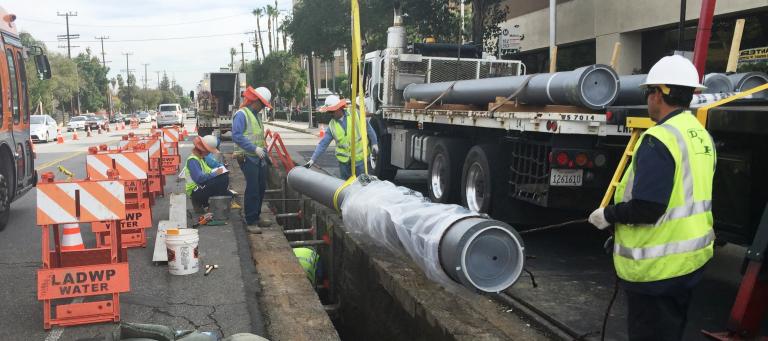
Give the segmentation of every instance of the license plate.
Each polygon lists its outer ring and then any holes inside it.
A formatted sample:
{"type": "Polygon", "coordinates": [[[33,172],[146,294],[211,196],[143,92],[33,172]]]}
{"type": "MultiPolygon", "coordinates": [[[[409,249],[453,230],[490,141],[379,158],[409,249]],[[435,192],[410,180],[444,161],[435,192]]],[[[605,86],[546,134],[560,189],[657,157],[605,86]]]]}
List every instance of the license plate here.
{"type": "Polygon", "coordinates": [[[581,169],[567,170],[563,169],[551,169],[550,184],[552,186],[582,186],[583,170],[581,169]]]}

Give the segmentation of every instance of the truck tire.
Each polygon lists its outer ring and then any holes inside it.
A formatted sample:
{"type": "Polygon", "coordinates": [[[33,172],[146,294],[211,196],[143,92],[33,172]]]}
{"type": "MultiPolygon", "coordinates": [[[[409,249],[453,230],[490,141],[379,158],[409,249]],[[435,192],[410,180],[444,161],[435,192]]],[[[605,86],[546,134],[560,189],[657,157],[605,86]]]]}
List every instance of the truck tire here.
{"type": "Polygon", "coordinates": [[[461,185],[461,199],[462,205],[473,211],[483,213],[490,213],[494,196],[494,186],[493,179],[498,178],[498,167],[493,167],[490,160],[497,160],[498,150],[496,146],[492,145],[477,145],[470,149],[466,157],[462,168],[461,185]]]}
{"type": "Polygon", "coordinates": [[[5,149],[0,149],[0,231],[2,231],[6,226],[9,220],[10,214],[10,204],[13,197],[13,185],[15,182],[13,175],[13,171],[11,167],[13,163],[9,155],[5,149]]]}
{"type": "Polygon", "coordinates": [[[436,203],[453,203],[458,190],[460,178],[460,166],[461,154],[456,146],[452,146],[448,140],[441,140],[436,143],[428,165],[428,193],[431,200],[436,203]]]}
{"type": "Polygon", "coordinates": [[[369,161],[370,169],[370,173],[382,180],[393,181],[397,174],[398,168],[391,165],[391,135],[387,133],[386,124],[377,117],[372,117],[370,123],[378,139],[379,153],[374,155],[371,150],[369,161]]]}

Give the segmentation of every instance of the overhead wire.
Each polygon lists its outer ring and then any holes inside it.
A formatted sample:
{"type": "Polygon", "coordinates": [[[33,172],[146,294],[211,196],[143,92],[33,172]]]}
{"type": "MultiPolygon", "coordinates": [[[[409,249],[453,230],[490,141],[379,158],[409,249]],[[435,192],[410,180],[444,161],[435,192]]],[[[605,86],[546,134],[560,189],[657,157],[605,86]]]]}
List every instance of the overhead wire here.
{"type": "MultiPolygon", "coordinates": [[[[206,35],[192,36],[173,37],[153,38],[133,39],[113,40],[107,40],[103,42],[106,44],[126,42],[140,42],[157,41],[180,40],[193,39],[210,38],[226,36],[242,35],[250,32],[239,32],[237,33],[227,33],[206,35]]],[[[95,43],[101,41],[95,40],[91,41],[89,40],[77,40],[78,43],[95,43]]],[[[48,43],[56,43],[61,41],[55,40],[57,41],[42,41],[48,43]]]]}
{"type": "MultiPolygon", "coordinates": [[[[195,24],[215,21],[233,18],[251,14],[242,13],[237,14],[212,18],[184,22],[161,24],[145,24],[141,25],[137,24],[121,25],[107,25],[85,24],[69,24],[73,27],[92,27],[115,28],[129,28],[152,27],[158,27],[179,26],[195,24]]],[[[40,19],[24,17],[19,20],[27,20],[32,22],[58,25],[62,25],[62,22],[51,21],[40,19]]]]}

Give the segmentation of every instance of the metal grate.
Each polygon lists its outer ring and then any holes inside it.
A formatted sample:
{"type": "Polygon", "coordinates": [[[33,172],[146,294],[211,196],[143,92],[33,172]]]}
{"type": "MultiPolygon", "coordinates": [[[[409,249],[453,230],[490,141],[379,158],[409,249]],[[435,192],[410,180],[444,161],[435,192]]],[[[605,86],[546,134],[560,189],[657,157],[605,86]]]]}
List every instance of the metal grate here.
{"type": "Polygon", "coordinates": [[[551,146],[547,143],[520,139],[516,139],[511,142],[511,155],[509,184],[510,186],[510,196],[525,201],[544,206],[547,201],[549,186],[549,155],[551,151],[551,146]]]}

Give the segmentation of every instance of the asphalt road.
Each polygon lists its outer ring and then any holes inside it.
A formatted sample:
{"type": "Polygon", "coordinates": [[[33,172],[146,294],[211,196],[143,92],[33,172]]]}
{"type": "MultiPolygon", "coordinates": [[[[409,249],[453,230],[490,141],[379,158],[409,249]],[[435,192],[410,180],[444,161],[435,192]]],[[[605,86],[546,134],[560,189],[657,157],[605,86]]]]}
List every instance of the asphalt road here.
{"type": "MultiPolygon", "coordinates": [[[[258,286],[249,262],[241,262],[241,258],[248,259],[247,245],[238,242],[244,233],[228,225],[200,230],[200,250],[202,262],[216,263],[222,267],[215,276],[203,277],[201,273],[185,276],[170,276],[165,266],[157,266],[151,263],[155,232],[154,228],[148,230],[148,247],[130,249],[128,257],[131,271],[131,292],[121,295],[122,321],[165,324],[178,329],[196,329],[222,335],[230,335],[237,332],[257,332],[262,330],[256,307],[245,298],[258,286]]],[[[108,323],[64,328],[56,327],[49,331],[43,329],[42,303],[37,300],[36,283],[36,271],[41,266],[40,228],[35,225],[35,191],[33,190],[12,204],[10,221],[7,228],[0,233],[0,281],[4,289],[0,291],[0,340],[101,340],[117,328],[116,324],[108,323]]],[[[85,155],[88,146],[117,143],[127,131],[114,131],[86,138],[82,134],[77,142],[67,137],[65,144],[41,143],[35,145],[37,154],[36,168],[40,174],[49,171],[56,171],[56,166],[61,165],[73,172],[78,179],[85,176],[85,155]]],[[[168,218],[168,196],[159,199],[153,207],[153,227],[159,220],[168,218]]],[[[183,192],[184,181],[176,182],[174,176],[168,176],[166,192],[183,192]]],[[[95,240],[87,223],[81,226],[84,242],[88,248],[95,245],[95,240]]],[[[191,149],[191,142],[182,142],[180,147],[183,160],[191,149]]],[[[148,132],[149,124],[143,124],[137,133],[148,132]]],[[[187,127],[191,130],[193,121],[187,120],[187,127]]]]}

